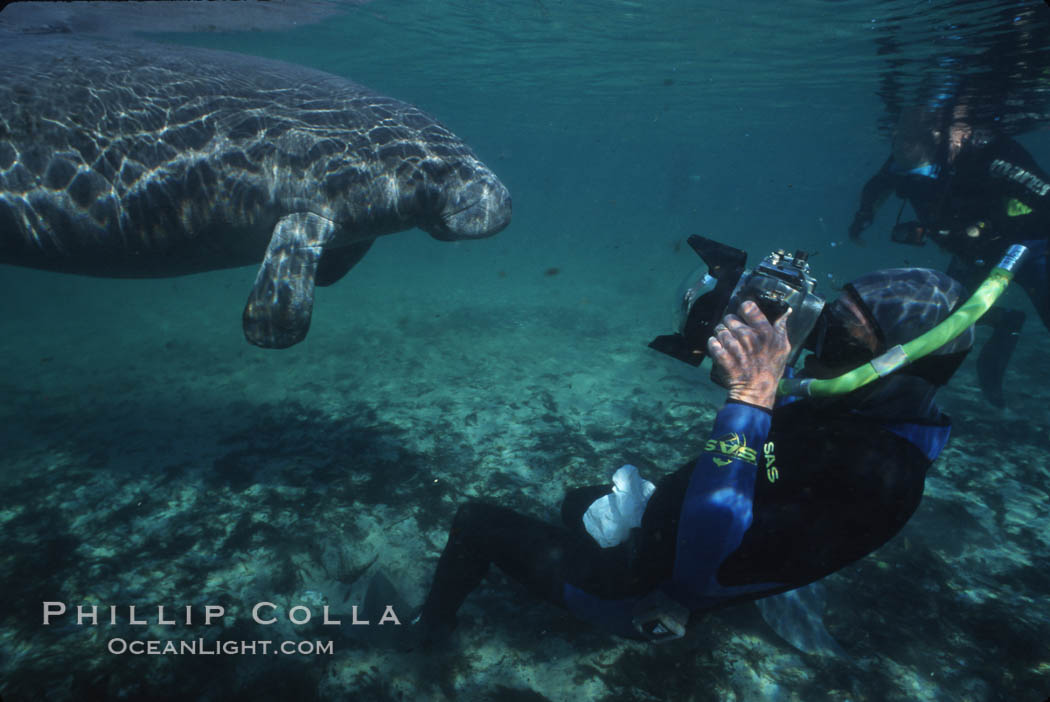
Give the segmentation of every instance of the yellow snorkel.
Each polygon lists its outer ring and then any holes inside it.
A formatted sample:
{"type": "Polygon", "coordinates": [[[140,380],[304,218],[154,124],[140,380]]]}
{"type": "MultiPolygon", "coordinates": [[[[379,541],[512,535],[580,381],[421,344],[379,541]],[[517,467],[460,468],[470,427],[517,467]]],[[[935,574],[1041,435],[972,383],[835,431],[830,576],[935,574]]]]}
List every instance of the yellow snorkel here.
{"type": "Polygon", "coordinates": [[[876,358],[853,370],[835,378],[826,379],[800,378],[781,379],[776,394],[818,397],[844,394],[862,387],[879,378],[887,376],[900,368],[923,357],[956,338],[986,313],[1005,290],[1017,269],[1028,253],[1028,249],[1021,245],[1012,245],[983,283],[963,305],[937,326],[909,342],[891,348],[876,358]]]}

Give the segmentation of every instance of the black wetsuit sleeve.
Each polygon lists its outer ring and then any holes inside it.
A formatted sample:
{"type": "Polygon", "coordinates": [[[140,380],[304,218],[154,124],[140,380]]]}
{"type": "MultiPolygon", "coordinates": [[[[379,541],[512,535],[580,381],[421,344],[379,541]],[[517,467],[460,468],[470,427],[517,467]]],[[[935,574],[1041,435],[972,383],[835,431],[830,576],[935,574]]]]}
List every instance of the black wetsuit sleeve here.
{"type": "Polygon", "coordinates": [[[894,190],[895,186],[895,178],[890,169],[893,161],[892,157],[885,162],[880,170],[866,182],[862,190],[858,210],[867,210],[873,212],[880,207],[894,190]]]}
{"type": "Polygon", "coordinates": [[[892,157],[885,162],[880,170],[866,182],[861,191],[860,202],[849,229],[849,235],[852,240],[859,240],[861,232],[869,226],[873,220],[875,212],[895,189],[895,179],[890,170],[892,157]]]}
{"type": "Polygon", "coordinates": [[[1002,139],[989,148],[982,165],[986,170],[985,175],[1002,195],[1015,197],[1033,206],[1050,211],[1050,178],[1025,148],[1012,139],[1002,139]]]}

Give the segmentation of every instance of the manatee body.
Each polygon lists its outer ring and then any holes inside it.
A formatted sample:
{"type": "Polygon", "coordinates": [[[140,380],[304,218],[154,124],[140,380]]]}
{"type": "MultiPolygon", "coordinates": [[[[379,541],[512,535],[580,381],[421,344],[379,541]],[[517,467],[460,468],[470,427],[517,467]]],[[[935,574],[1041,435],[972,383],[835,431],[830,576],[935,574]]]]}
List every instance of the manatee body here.
{"type": "Polygon", "coordinates": [[[308,332],[315,285],[333,284],[360,260],[376,237],[417,227],[444,241],[492,236],[510,223],[511,201],[507,189],[461,140],[421,110],[332,75],[291,64],[222,52],[129,41],[1,34],[0,39],[0,263],[105,277],[163,277],[262,263],[244,312],[244,333],[253,344],[281,349],[299,342],[308,332]]]}

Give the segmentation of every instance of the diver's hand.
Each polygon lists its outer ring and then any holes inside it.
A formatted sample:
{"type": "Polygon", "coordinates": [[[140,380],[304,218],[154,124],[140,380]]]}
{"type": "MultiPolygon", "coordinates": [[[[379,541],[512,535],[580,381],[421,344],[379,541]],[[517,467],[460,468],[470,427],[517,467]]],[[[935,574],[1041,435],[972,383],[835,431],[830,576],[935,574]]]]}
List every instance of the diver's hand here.
{"type": "Polygon", "coordinates": [[[851,240],[857,243],[864,243],[860,234],[872,224],[874,217],[874,212],[869,208],[862,208],[857,211],[849,228],[848,233],[851,240]]]}
{"type": "Polygon", "coordinates": [[[790,308],[774,325],[770,323],[754,301],[747,300],[739,307],[739,315],[727,314],[715,329],[715,333],[708,341],[708,352],[723,373],[730,399],[772,409],[776,396],[776,390],[792,348],[786,330],[786,322],[791,312],[790,308]]]}

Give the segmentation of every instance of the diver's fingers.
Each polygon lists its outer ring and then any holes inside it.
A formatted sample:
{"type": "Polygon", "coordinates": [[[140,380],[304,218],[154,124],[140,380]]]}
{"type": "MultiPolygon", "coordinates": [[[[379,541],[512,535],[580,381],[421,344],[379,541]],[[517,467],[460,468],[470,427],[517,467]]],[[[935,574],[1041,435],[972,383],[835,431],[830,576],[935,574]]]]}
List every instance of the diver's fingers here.
{"type": "Polygon", "coordinates": [[[725,325],[719,325],[715,329],[717,340],[725,351],[728,357],[732,359],[735,365],[739,365],[742,360],[745,356],[745,352],[741,340],[741,336],[748,333],[747,327],[738,322],[739,326],[734,325],[735,329],[731,329],[725,325]]]}
{"type": "Polygon", "coordinates": [[[793,308],[788,308],[776,322],[773,326],[772,344],[782,351],[786,354],[790,354],[793,347],[787,331],[788,320],[793,311],[793,308]]]}
{"type": "Polygon", "coordinates": [[[707,346],[708,352],[717,365],[726,368],[730,360],[727,352],[715,335],[713,335],[708,339],[707,346]]]}
{"type": "Polygon", "coordinates": [[[760,346],[771,344],[779,346],[787,339],[787,327],[788,319],[792,311],[790,307],[772,324],[756,303],[748,301],[741,308],[741,312],[747,319],[750,325],[748,331],[751,335],[748,346],[752,350],[757,350],[760,346]]]}
{"type": "Polygon", "coordinates": [[[751,326],[760,328],[764,325],[769,325],[769,321],[758,305],[754,301],[748,300],[740,305],[740,311],[743,316],[751,326]]]}
{"type": "Polygon", "coordinates": [[[720,326],[730,327],[735,326],[745,325],[745,322],[741,320],[741,318],[734,314],[730,313],[724,316],[720,326]]]}
{"type": "MultiPolygon", "coordinates": [[[[746,363],[748,358],[757,352],[764,346],[768,344],[768,340],[776,334],[760,311],[758,311],[758,322],[753,316],[743,312],[750,319],[746,321],[732,315],[727,315],[722,324],[717,328],[727,328],[738,345],[728,349],[740,364],[746,363]]],[[[758,310],[757,306],[752,303],[754,310],[758,310]]]]}
{"type": "Polygon", "coordinates": [[[750,324],[733,315],[725,315],[721,324],[716,327],[716,333],[719,328],[724,329],[728,329],[731,334],[736,338],[740,340],[753,333],[750,324]]]}
{"type": "Polygon", "coordinates": [[[708,352],[716,366],[722,369],[728,378],[734,378],[738,376],[741,371],[741,365],[737,359],[725,346],[717,337],[713,336],[708,341],[707,347],[708,352]]]}

